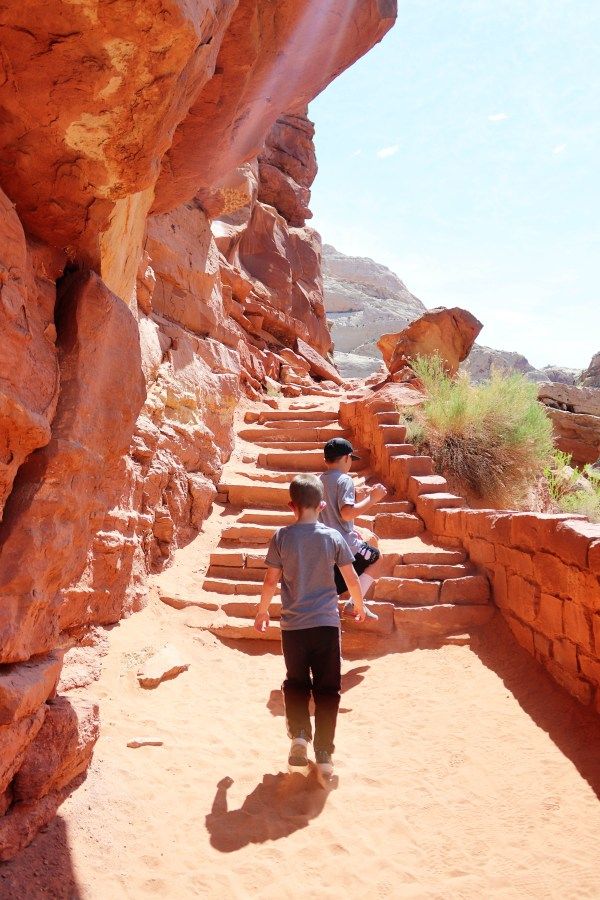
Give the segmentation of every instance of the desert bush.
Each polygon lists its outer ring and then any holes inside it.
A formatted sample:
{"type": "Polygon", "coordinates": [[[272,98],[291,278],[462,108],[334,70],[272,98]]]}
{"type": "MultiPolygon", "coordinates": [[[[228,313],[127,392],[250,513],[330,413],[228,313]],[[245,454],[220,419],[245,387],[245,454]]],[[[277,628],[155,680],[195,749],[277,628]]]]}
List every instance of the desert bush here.
{"type": "Polygon", "coordinates": [[[494,373],[489,381],[474,385],[465,374],[453,380],[444,371],[443,363],[439,356],[417,357],[412,364],[425,389],[426,397],[424,403],[404,414],[410,440],[433,457],[438,470],[471,498],[497,506],[520,505],[539,480],[552,455],[552,427],[550,419],[537,399],[537,387],[519,374],[494,373]]]}
{"type": "Polygon", "coordinates": [[[600,523],[600,471],[587,464],[581,472],[573,467],[570,455],[557,451],[545,469],[544,473],[552,505],[556,511],[586,515],[593,522],[600,523]]]}

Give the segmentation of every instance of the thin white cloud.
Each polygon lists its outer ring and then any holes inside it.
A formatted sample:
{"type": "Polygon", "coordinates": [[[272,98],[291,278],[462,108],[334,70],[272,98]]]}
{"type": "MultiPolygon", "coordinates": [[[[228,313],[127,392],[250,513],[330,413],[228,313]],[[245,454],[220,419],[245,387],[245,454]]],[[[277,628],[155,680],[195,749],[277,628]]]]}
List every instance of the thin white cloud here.
{"type": "Polygon", "coordinates": [[[400,145],[397,144],[386,147],[379,149],[376,154],[378,158],[382,159],[390,157],[396,154],[399,150],[399,146],[400,145]]]}
{"type": "Polygon", "coordinates": [[[563,143],[558,145],[554,147],[552,151],[553,155],[558,155],[564,152],[566,148],[567,145],[563,143]]]}
{"type": "Polygon", "coordinates": [[[361,149],[356,149],[350,154],[350,158],[353,158],[361,156],[363,154],[363,150],[361,149]]]}
{"type": "Polygon", "coordinates": [[[493,122],[500,122],[508,119],[509,115],[504,112],[496,113],[488,116],[488,121],[493,122]]]}

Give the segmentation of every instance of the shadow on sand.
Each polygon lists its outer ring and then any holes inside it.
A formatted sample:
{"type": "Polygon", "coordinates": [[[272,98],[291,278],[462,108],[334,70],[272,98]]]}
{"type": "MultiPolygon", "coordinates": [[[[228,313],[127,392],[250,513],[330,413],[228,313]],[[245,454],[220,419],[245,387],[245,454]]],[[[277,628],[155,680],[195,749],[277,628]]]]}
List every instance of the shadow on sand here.
{"type": "MultiPolygon", "coordinates": [[[[367,665],[359,666],[342,675],[342,686],[341,691],[342,695],[360,684],[364,679],[364,675],[371,668],[367,665]]],[[[281,689],[273,689],[270,694],[269,699],[266,705],[271,714],[275,717],[283,717],[285,713],[283,694],[281,689]]],[[[340,707],[339,713],[350,713],[351,709],[340,707]]],[[[310,707],[310,713],[314,716],[314,705],[311,698],[310,707]]]]}
{"type": "Polygon", "coordinates": [[[32,844],[20,853],[14,860],[0,865],[0,900],[47,900],[83,900],[83,895],[80,890],[73,871],[66,824],[59,814],[52,821],[49,826],[37,835],[32,844]]]}
{"type": "Polygon", "coordinates": [[[496,616],[491,624],[471,638],[470,647],[486,667],[496,672],[527,714],[545,731],[560,750],[574,765],[600,799],[600,718],[593,708],[584,706],[559,686],[531,656],[519,646],[501,616],[496,616]]]}
{"type": "Polygon", "coordinates": [[[223,778],[218,784],[211,811],[206,817],[205,824],[210,837],[210,843],[217,850],[224,853],[235,852],[250,844],[257,844],[284,838],[305,827],[323,811],[330,791],[337,787],[337,779],[333,779],[327,787],[323,786],[312,772],[307,778],[299,774],[264,774],[262,780],[246,798],[239,809],[229,810],[227,792],[234,782],[230,777],[223,778]]]}

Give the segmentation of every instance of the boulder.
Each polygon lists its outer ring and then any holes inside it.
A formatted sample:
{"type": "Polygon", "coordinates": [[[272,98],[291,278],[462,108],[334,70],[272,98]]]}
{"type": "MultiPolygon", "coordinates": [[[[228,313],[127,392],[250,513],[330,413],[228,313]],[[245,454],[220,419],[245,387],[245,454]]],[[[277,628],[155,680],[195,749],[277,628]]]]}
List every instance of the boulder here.
{"type": "Polygon", "coordinates": [[[329,379],[337,385],[341,385],[344,381],[333,365],[321,356],[314,348],[309,346],[306,342],[298,337],[295,347],[297,353],[309,363],[311,373],[315,376],[322,379],[329,379]]]}
{"type": "Polygon", "coordinates": [[[419,355],[440,355],[448,375],[455,376],[460,364],[468,355],[476,338],[483,326],[471,313],[460,308],[439,308],[427,312],[399,333],[383,335],[377,343],[390,374],[394,374],[410,368],[412,360],[419,355]]]}
{"type": "Polygon", "coordinates": [[[15,774],[20,769],[28,747],[35,738],[43,724],[47,709],[46,705],[41,705],[35,712],[7,725],[0,725],[0,795],[2,795],[10,784],[15,774]]]}
{"type": "Polygon", "coordinates": [[[580,466],[597,461],[600,457],[600,390],[590,387],[583,387],[553,383],[541,383],[538,389],[538,396],[553,422],[555,446],[560,450],[571,455],[574,464],[580,466]]]}
{"type": "Polygon", "coordinates": [[[173,679],[189,668],[189,663],[185,662],[177,648],[170,644],[166,644],[162,649],[149,658],[138,672],[137,676],[140,686],[148,689],[157,687],[163,681],[173,679]]]}
{"type": "Polygon", "coordinates": [[[98,705],[88,700],[58,696],[47,704],[47,712],[42,726],[28,748],[14,781],[13,788],[15,801],[26,801],[37,800],[64,787],[88,767],[99,732],[98,705]]]}
{"type": "Polygon", "coordinates": [[[4,725],[35,713],[55,690],[61,672],[62,652],[54,652],[44,656],[36,657],[26,662],[2,667],[0,674],[0,725],[4,725]]]}

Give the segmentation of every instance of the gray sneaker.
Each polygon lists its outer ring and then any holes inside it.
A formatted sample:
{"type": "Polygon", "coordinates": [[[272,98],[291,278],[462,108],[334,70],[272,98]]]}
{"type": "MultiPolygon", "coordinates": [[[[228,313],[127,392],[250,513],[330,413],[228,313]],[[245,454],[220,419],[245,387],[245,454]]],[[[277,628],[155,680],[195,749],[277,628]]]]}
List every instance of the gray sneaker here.
{"type": "Polygon", "coordinates": [[[288,770],[291,774],[295,773],[307,776],[310,770],[307,754],[308,741],[304,738],[298,737],[292,740],[288,760],[288,770]]]}

